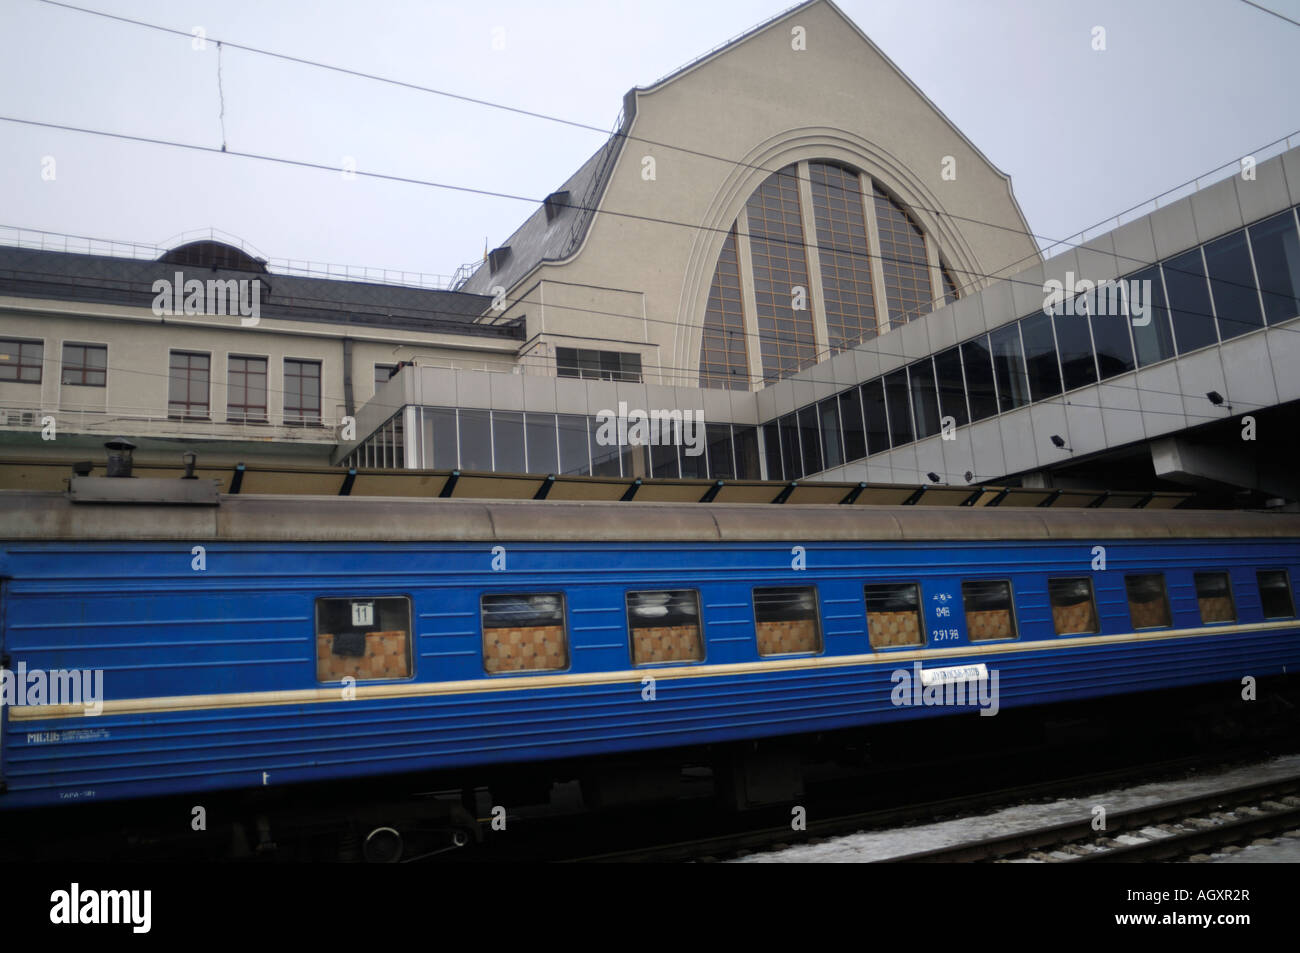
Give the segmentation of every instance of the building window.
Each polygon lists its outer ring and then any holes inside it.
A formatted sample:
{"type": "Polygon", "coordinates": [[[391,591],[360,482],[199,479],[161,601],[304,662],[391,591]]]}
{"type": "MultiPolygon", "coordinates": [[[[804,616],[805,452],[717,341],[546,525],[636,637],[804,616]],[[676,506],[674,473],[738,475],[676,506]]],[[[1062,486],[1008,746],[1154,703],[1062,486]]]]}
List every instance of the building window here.
{"type": "Polygon", "coordinates": [[[35,340],[0,339],[0,382],[12,382],[40,384],[42,379],[43,353],[43,341],[35,340]]]}
{"type": "Polygon", "coordinates": [[[638,665],[670,662],[699,661],[703,659],[698,592],[694,590],[627,592],[626,600],[633,664],[638,665]]]}
{"type": "Polygon", "coordinates": [[[209,420],[210,355],[206,353],[171,351],[170,356],[168,416],[173,419],[192,420],[209,420]]]}
{"type": "Polygon", "coordinates": [[[1245,231],[1244,229],[1205,244],[1204,251],[1220,339],[1224,341],[1265,326],[1245,231]]]}
{"type": "Polygon", "coordinates": [[[876,337],[877,327],[865,217],[859,177],[856,172],[825,163],[812,162],[809,167],[829,348],[834,353],[876,337]]]}
{"type": "Polygon", "coordinates": [[[374,383],[376,392],[388,381],[397,369],[398,364],[374,364],[374,383]]]}
{"type": "Polygon", "coordinates": [[[968,639],[973,642],[1016,638],[1017,634],[1011,586],[1009,581],[976,581],[962,583],[962,594],[968,639]]]}
{"type": "Polygon", "coordinates": [[[879,185],[874,185],[874,198],[880,243],[880,254],[885,280],[885,291],[891,325],[897,327],[933,310],[934,301],[923,231],[905,208],[886,193],[879,185]]]}
{"type": "Polygon", "coordinates": [[[387,597],[320,598],[316,600],[316,643],[317,681],[335,682],[347,677],[363,680],[407,678],[411,677],[411,604],[408,597],[387,597]]]}
{"type": "Polygon", "coordinates": [[[1023,354],[1018,324],[1013,323],[992,332],[990,336],[999,407],[1003,413],[1030,403],[1027,376],[1023,360],[1023,354]]]}
{"type": "Polygon", "coordinates": [[[1227,572],[1194,573],[1194,579],[1200,615],[1203,624],[1236,622],[1236,611],[1229,578],[1227,572]]]}
{"type": "Polygon", "coordinates": [[[959,299],[960,295],[960,290],[946,263],[941,262],[940,268],[944,291],[943,305],[947,305],[952,303],[959,299]]]}
{"type": "Polygon", "coordinates": [[[1089,634],[1100,632],[1091,579],[1087,577],[1049,579],[1048,586],[1055,631],[1057,635],[1089,634]]]}
{"type": "Polygon", "coordinates": [[[490,674],[524,671],[528,672],[561,670],[567,668],[568,662],[564,599],[561,593],[486,594],[481,599],[484,669],[490,674]]]}
{"type": "Polygon", "coordinates": [[[228,392],[227,420],[233,422],[265,423],[267,419],[267,359],[259,357],[230,356],[228,360],[227,388],[228,392]]]}
{"type": "Polygon", "coordinates": [[[1161,269],[1164,276],[1170,312],[1172,316],[1175,342],[1180,355],[1218,342],[1201,248],[1197,247],[1162,264],[1161,269]]]}
{"type": "Polygon", "coordinates": [[[557,376],[563,377],[613,381],[642,382],[641,358],[638,353],[590,350],[556,347],[557,376]]]}
{"type": "Polygon", "coordinates": [[[700,361],[700,387],[749,389],[749,372],[735,229],[733,225],[722,246],[709,295],[704,321],[700,361]]]}
{"type": "Polygon", "coordinates": [[[64,344],[61,377],[61,385],[106,387],[107,347],[103,345],[73,344],[64,344]]]}
{"type": "Polygon", "coordinates": [[[1143,289],[1149,289],[1150,294],[1145,303],[1149,322],[1139,326],[1130,321],[1138,366],[1143,367],[1173,357],[1174,350],[1169,312],[1166,308],[1160,269],[1157,265],[1125,278],[1125,285],[1131,287],[1131,282],[1138,282],[1143,289]]]}
{"type": "Polygon", "coordinates": [[[800,208],[797,166],[790,165],[768,177],[749,199],[746,208],[750,240],[760,349],[765,383],[770,383],[815,363],[817,358],[813,325],[805,240],[800,208]],[[796,287],[804,290],[802,306],[796,310],[796,287]]]}
{"type": "Polygon", "coordinates": [[[1020,326],[1028,373],[1031,399],[1037,401],[1060,394],[1062,390],[1056,343],[1051,316],[1041,311],[1020,320],[1020,326]]]}
{"type": "Polygon", "coordinates": [[[985,334],[977,338],[963,343],[960,347],[964,370],[971,421],[975,422],[996,415],[998,411],[997,395],[988,338],[985,334]]]}
{"type": "Polygon", "coordinates": [[[1164,574],[1125,575],[1125,583],[1131,620],[1135,629],[1168,628],[1172,624],[1165,583],[1164,574]]]}
{"type": "Polygon", "coordinates": [[[1284,570],[1257,571],[1257,580],[1263,613],[1266,619],[1287,618],[1296,617],[1288,573],[1284,570]]]}
{"type": "Polygon", "coordinates": [[[1300,234],[1297,229],[1294,209],[1280,214],[1251,226],[1248,231],[1266,316],[1270,326],[1300,315],[1300,234]]]}
{"type": "Polygon", "coordinates": [[[316,361],[285,359],[284,368],[284,419],[286,425],[321,425],[321,363],[316,361]]]}
{"type": "Polygon", "coordinates": [[[920,645],[924,643],[924,627],[921,615],[919,585],[912,583],[888,583],[884,584],[869,584],[864,587],[869,643],[873,649],[920,645]]]}
{"type": "Polygon", "coordinates": [[[821,651],[821,636],[816,593],[814,587],[770,587],[753,589],[753,597],[758,654],[764,656],[817,653],[821,651]]]}

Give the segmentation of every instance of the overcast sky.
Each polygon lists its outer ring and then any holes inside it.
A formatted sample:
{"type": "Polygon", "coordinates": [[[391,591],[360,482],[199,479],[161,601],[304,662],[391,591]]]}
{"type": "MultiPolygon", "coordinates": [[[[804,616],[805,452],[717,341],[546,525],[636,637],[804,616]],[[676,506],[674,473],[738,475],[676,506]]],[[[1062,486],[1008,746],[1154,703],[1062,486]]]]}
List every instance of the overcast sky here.
{"type": "MultiPolygon", "coordinates": [[[[1033,232],[1061,238],[1300,128],[1300,28],[1234,0],[842,0],[840,7],[1011,180],[1033,232]],[[1105,26],[1107,51],[1092,50],[1091,30],[1105,26]]],[[[628,88],[644,85],[791,5],[780,0],[579,0],[469,3],[320,0],[72,0],[79,5],[215,37],[610,128],[628,88]]],[[[217,227],[272,257],[448,274],[507,238],[534,207],[523,202],[363,178],[0,122],[0,224],[168,246],[184,231],[217,227]],[[41,177],[47,155],[55,160],[53,181],[41,177]]],[[[362,170],[540,198],[561,184],[604,139],[600,134],[226,48],[221,56],[226,142],[233,149],[338,166],[351,156],[362,170]]],[[[216,45],[195,51],[190,40],[30,0],[0,0],[0,114],[219,147],[222,141],[216,45]]],[[[1265,5],[1300,21],[1300,0],[1261,0],[1265,5]]]]}

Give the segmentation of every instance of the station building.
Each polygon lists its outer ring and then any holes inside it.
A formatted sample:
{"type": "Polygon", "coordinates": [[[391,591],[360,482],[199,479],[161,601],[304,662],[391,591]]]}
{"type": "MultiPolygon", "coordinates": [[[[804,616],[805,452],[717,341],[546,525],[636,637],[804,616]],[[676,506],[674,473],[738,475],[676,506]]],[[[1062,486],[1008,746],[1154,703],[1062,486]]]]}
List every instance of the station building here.
{"type": "Polygon", "coordinates": [[[1159,489],[1190,488],[1224,501],[1300,500],[1300,488],[1288,462],[1300,391],[1300,221],[1300,149],[1285,149],[1043,260],[1008,180],[832,2],[812,0],[785,12],[658,81],[628,92],[612,135],[496,249],[440,287],[418,287],[399,276],[320,277],[210,239],[173,248],[91,254],[0,246],[0,447],[15,458],[68,460],[118,432],[139,443],[142,459],[159,461],[191,448],[216,467],[232,463],[721,480],[1159,489]],[[261,319],[156,313],[154,281],[260,280],[261,319]],[[669,422],[673,440],[625,439],[641,425],[669,422]],[[41,440],[41,420],[55,419],[59,438],[41,440]]]}

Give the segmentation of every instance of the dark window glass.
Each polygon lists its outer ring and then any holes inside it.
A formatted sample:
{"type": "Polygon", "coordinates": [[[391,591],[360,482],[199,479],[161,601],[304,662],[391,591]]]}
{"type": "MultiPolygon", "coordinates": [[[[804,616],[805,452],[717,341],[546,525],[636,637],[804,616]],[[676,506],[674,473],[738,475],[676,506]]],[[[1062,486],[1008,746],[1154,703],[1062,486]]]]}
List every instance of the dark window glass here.
{"type": "Polygon", "coordinates": [[[1133,337],[1138,365],[1142,367],[1173,357],[1174,349],[1170,326],[1170,317],[1166,306],[1160,272],[1156,265],[1126,279],[1133,337]]]}
{"type": "Polygon", "coordinates": [[[859,176],[856,172],[824,163],[813,162],[809,165],[829,346],[832,351],[839,351],[876,336],[877,320],[875,314],[870,261],[859,176]]]}
{"type": "Polygon", "coordinates": [[[493,449],[494,453],[492,465],[486,469],[510,473],[526,473],[524,438],[524,421],[522,412],[494,411],[492,416],[493,449]]]}
{"type": "Polygon", "coordinates": [[[954,347],[935,355],[934,360],[938,386],[941,415],[953,417],[957,426],[965,426],[969,421],[966,402],[965,389],[959,348],[954,347]]]}
{"type": "MultiPolygon", "coordinates": [[[[203,353],[172,351],[170,355],[169,386],[169,417],[182,419],[207,420],[209,415],[209,393],[210,355],[203,353]]],[[[288,416],[287,403],[289,399],[286,394],[286,417],[288,416]]]]}
{"type": "Polygon", "coordinates": [[[1088,314],[1078,306],[1082,297],[1076,303],[1076,313],[1072,315],[1062,313],[1055,316],[1054,321],[1064,386],[1067,391],[1097,382],[1097,373],[1090,335],[1088,314]]]}
{"type": "Polygon", "coordinates": [[[756,634],[759,656],[765,656],[821,652],[821,636],[816,594],[813,587],[769,587],[753,589],[756,634]]]}
{"type": "Polygon", "coordinates": [[[763,424],[763,438],[768,480],[780,480],[784,479],[782,463],[783,459],[781,450],[777,423],[763,424]]]}
{"type": "Polygon", "coordinates": [[[866,438],[862,413],[860,392],[858,388],[852,388],[837,395],[843,436],[846,462],[861,459],[867,455],[866,438]]]}
{"type": "Polygon", "coordinates": [[[1162,267],[1178,352],[1182,354],[1217,342],[1214,320],[1200,249],[1198,248],[1163,263],[1162,267]]]}
{"type": "Polygon", "coordinates": [[[487,673],[561,670],[568,666],[567,637],[563,595],[559,593],[487,594],[481,597],[484,667],[487,673]]]}
{"type": "Polygon", "coordinates": [[[528,465],[527,472],[538,474],[549,474],[558,472],[556,421],[555,415],[551,414],[528,412],[526,416],[526,430],[528,465]]]}
{"type": "Polygon", "coordinates": [[[1056,348],[1050,315],[1040,312],[1023,319],[1020,324],[1025,353],[1032,400],[1039,401],[1061,393],[1061,380],[1056,348]]]}
{"type": "Polygon", "coordinates": [[[492,471],[490,415],[488,411],[480,410],[459,410],[459,428],[460,468],[471,471],[492,471]]]}
{"type": "Polygon", "coordinates": [[[284,416],[286,425],[319,425],[321,421],[321,364],[317,361],[285,359],[284,366],[284,416]]]}
{"type": "Polygon", "coordinates": [[[64,344],[63,352],[61,383],[65,385],[106,387],[107,347],[102,345],[64,344]]]}
{"type": "Polygon", "coordinates": [[[1300,315],[1300,242],[1293,211],[1288,211],[1251,226],[1248,231],[1268,323],[1274,324],[1300,315]]]}
{"type": "Polygon", "coordinates": [[[1125,575],[1126,589],[1131,620],[1135,629],[1158,628],[1166,628],[1171,626],[1171,617],[1163,574],[1125,575]]]}
{"type": "Polygon", "coordinates": [[[624,352],[602,351],[556,347],[557,376],[618,381],[641,382],[641,359],[639,354],[624,352]]]}
{"type": "Polygon", "coordinates": [[[0,339],[0,382],[40,383],[42,378],[43,354],[43,342],[12,339],[0,339]]]}
{"type": "Polygon", "coordinates": [[[781,444],[781,453],[784,479],[789,480],[801,479],[804,474],[800,447],[798,423],[796,414],[789,414],[779,420],[781,444]]]}
{"type": "Polygon", "coordinates": [[[709,478],[730,480],[736,478],[730,424],[707,424],[706,428],[709,478]]]}
{"type": "Polygon", "coordinates": [[[619,477],[621,473],[622,448],[616,444],[604,444],[600,442],[603,424],[599,423],[595,417],[587,417],[590,447],[592,458],[592,476],[608,476],[619,477]]]}
{"type": "Polygon", "coordinates": [[[820,426],[824,456],[824,468],[829,469],[845,462],[843,451],[843,441],[840,424],[837,397],[831,397],[819,403],[817,409],[820,426]]]}
{"type": "Polygon", "coordinates": [[[1004,412],[1027,404],[1029,400],[1027,376],[1025,371],[1018,326],[1013,323],[991,333],[990,338],[998,391],[999,409],[1004,412]]]}
{"type": "Polygon", "coordinates": [[[818,416],[816,407],[811,405],[798,411],[799,427],[802,447],[803,471],[806,476],[817,473],[824,469],[818,429],[818,416]]]}
{"type": "Polygon", "coordinates": [[[664,446],[656,446],[652,445],[647,448],[650,452],[652,473],[655,478],[676,479],[680,477],[678,454],[678,448],[672,445],[664,446]]]}
{"type": "Polygon", "coordinates": [[[390,378],[398,366],[394,364],[374,364],[374,378],[375,390],[378,391],[390,378]]]}
{"type": "Polygon", "coordinates": [[[996,415],[998,408],[991,359],[987,336],[983,336],[961,344],[961,349],[971,421],[978,421],[996,415]]]}
{"type": "Polygon", "coordinates": [[[1236,611],[1228,574],[1223,572],[1194,573],[1194,578],[1200,615],[1203,624],[1236,621],[1236,611]]]}
{"type": "Polygon", "coordinates": [[[908,371],[916,435],[918,439],[938,434],[940,429],[940,418],[933,366],[930,360],[926,359],[910,365],[908,371]]]}
{"type": "Polygon", "coordinates": [[[1017,638],[1017,632],[1011,586],[1008,581],[975,581],[962,583],[962,594],[968,639],[974,642],[1017,638]]]}
{"type": "Polygon", "coordinates": [[[590,463],[588,453],[588,439],[586,418],[580,415],[558,414],[557,419],[560,455],[560,471],[566,475],[590,475],[590,463]]]}
{"type": "Polygon", "coordinates": [[[874,454],[890,450],[890,443],[883,383],[882,379],[878,378],[860,385],[866,425],[866,434],[869,454],[874,454]]]}
{"type": "Polygon", "coordinates": [[[1205,244],[1204,251],[1221,341],[1264,326],[1264,320],[1256,287],[1245,231],[1244,229],[1205,244]]]}
{"type": "Polygon", "coordinates": [[[769,176],[750,197],[746,205],[754,276],[756,313],[760,352],[765,382],[769,383],[814,363],[816,356],[806,251],[806,241],[801,217],[797,167],[792,164],[769,176]],[[803,308],[794,309],[794,291],[797,286],[805,289],[803,308]]]}
{"type": "Polygon", "coordinates": [[[735,226],[724,241],[714,274],[706,309],[701,341],[700,372],[700,387],[749,389],[748,362],[741,293],[735,226]]]}
{"type": "Polygon", "coordinates": [[[920,645],[925,643],[924,626],[920,610],[919,587],[916,583],[888,583],[884,584],[869,584],[864,587],[869,642],[873,649],[920,645]]]}
{"type": "Polygon", "coordinates": [[[736,472],[736,479],[749,479],[756,480],[760,478],[759,458],[756,427],[736,425],[733,429],[733,443],[735,452],[736,472]]]}
{"type": "Polygon", "coordinates": [[[912,422],[906,370],[900,369],[884,377],[888,408],[890,435],[892,444],[895,448],[913,441],[912,422]]]}
{"type": "Polygon", "coordinates": [[[1055,631],[1059,635],[1084,634],[1100,632],[1091,579],[1087,577],[1049,579],[1048,586],[1055,631]]]}
{"type": "Polygon", "coordinates": [[[1257,571],[1257,580],[1263,613],[1265,619],[1284,618],[1291,618],[1295,616],[1294,603],[1288,573],[1284,570],[1257,571]]]}
{"type": "Polygon", "coordinates": [[[876,185],[873,190],[880,246],[880,254],[885,283],[885,292],[891,324],[896,327],[930,312],[934,305],[923,231],[904,207],[876,185]]]}
{"type": "Polygon", "coordinates": [[[267,419],[267,383],[268,363],[266,358],[230,356],[228,360],[227,389],[228,398],[227,419],[233,422],[256,422],[265,423],[267,419]]]}
{"type": "Polygon", "coordinates": [[[1100,306],[1090,319],[1100,378],[1104,380],[1135,369],[1133,350],[1129,329],[1131,317],[1128,304],[1129,297],[1125,283],[1116,281],[1110,287],[1120,289],[1118,306],[1108,301],[1104,315],[1100,306]]]}
{"type": "Polygon", "coordinates": [[[626,597],[627,613],[633,663],[637,665],[702,660],[704,656],[701,631],[698,593],[694,590],[628,592],[626,597]]]}
{"type": "Polygon", "coordinates": [[[356,598],[321,598],[316,600],[316,649],[317,681],[336,682],[349,677],[358,680],[409,678],[412,674],[411,629],[411,603],[406,597],[360,597],[356,598]]]}
{"type": "Polygon", "coordinates": [[[456,411],[452,409],[440,409],[428,408],[423,411],[425,422],[427,439],[431,441],[432,455],[425,458],[436,469],[456,469],[459,465],[459,460],[456,411]]]}
{"type": "MultiPolygon", "coordinates": [[[[703,479],[708,477],[707,462],[707,433],[704,424],[698,424],[691,419],[683,432],[682,442],[679,447],[679,459],[683,479],[703,479]],[[689,432],[690,442],[686,441],[689,432]]],[[[683,413],[689,414],[690,410],[683,413]]]]}

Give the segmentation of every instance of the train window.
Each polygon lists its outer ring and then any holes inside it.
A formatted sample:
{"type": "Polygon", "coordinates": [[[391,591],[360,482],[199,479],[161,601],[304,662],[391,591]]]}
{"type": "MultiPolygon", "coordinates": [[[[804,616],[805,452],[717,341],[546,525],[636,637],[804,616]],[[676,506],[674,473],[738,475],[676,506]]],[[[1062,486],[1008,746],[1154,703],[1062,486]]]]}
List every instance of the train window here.
{"type": "Polygon", "coordinates": [[[757,643],[760,656],[765,656],[821,652],[821,637],[816,594],[814,587],[770,587],[753,589],[753,596],[757,643]]]}
{"type": "Polygon", "coordinates": [[[1266,618],[1291,618],[1296,616],[1288,574],[1285,570],[1257,571],[1257,579],[1263,613],[1266,618]]]}
{"type": "Polygon", "coordinates": [[[321,682],[334,682],[350,677],[360,680],[407,678],[411,676],[411,606],[408,597],[368,597],[320,598],[316,600],[316,647],[317,679],[321,682]]]}
{"type": "Polygon", "coordinates": [[[873,648],[886,648],[904,646],[921,645],[924,641],[924,628],[921,620],[919,586],[914,583],[889,583],[885,584],[869,584],[864,587],[869,641],[873,648]]]}
{"type": "Polygon", "coordinates": [[[1196,592],[1201,619],[1204,624],[1236,621],[1236,612],[1228,574],[1224,572],[1194,573],[1196,592]]]}
{"type": "Polygon", "coordinates": [[[485,594],[481,601],[483,636],[484,669],[489,673],[524,671],[549,671],[567,668],[568,660],[564,599],[561,593],[485,594]]]}
{"type": "Polygon", "coordinates": [[[962,583],[962,596],[969,641],[986,641],[1017,638],[1011,586],[1008,581],[974,581],[962,583]]]}
{"type": "Polygon", "coordinates": [[[1056,635],[1086,634],[1100,632],[1091,579],[1087,577],[1049,578],[1048,587],[1056,635]]]}
{"type": "Polygon", "coordinates": [[[1134,629],[1155,628],[1166,628],[1171,626],[1171,618],[1165,583],[1164,574],[1137,574],[1124,576],[1131,619],[1134,629]]]}
{"type": "Polygon", "coordinates": [[[703,659],[698,593],[694,590],[628,592],[626,597],[629,629],[631,638],[633,663],[637,665],[686,661],[699,661],[703,659]]]}

